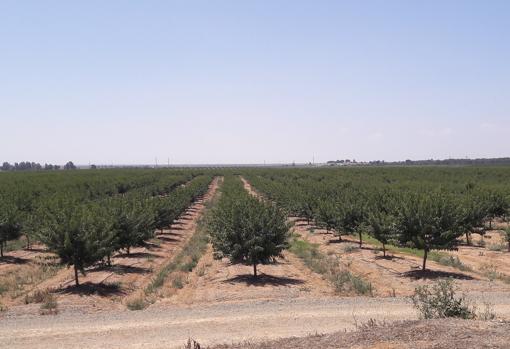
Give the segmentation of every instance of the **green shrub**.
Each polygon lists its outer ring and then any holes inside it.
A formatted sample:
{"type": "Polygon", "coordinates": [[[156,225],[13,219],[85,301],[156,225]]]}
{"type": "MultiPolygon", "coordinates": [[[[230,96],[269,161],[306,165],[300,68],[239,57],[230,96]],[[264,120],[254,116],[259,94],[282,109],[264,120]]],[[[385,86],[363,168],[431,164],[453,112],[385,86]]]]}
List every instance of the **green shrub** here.
{"type": "Polygon", "coordinates": [[[308,267],[315,272],[325,276],[325,278],[329,280],[338,293],[353,291],[357,294],[362,295],[373,295],[373,289],[372,284],[366,281],[359,276],[353,274],[347,270],[343,270],[337,258],[333,255],[329,256],[325,255],[319,251],[318,246],[302,240],[294,239],[291,243],[290,251],[299,257],[304,263],[308,267]]]}
{"type": "Polygon", "coordinates": [[[440,264],[445,266],[449,266],[453,267],[462,271],[471,271],[472,269],[468,266],[462,263],[458,257],[450,256],[442,256],[436,261],[440,264]]]}
{"type": "Polygon", "coordinates": [[[418,309],[421,315],[424,319],[441,318],[453,317],[467,319],[471,319],[475,317],[474,310],[469,307],[464,296],[459,297],[455,295],[456,290],[453,282],[449,279],[439,280],[439,281],[430,287],[427,285],[417,287],[413,296],[411,297],[415,308],[418,309]]]}

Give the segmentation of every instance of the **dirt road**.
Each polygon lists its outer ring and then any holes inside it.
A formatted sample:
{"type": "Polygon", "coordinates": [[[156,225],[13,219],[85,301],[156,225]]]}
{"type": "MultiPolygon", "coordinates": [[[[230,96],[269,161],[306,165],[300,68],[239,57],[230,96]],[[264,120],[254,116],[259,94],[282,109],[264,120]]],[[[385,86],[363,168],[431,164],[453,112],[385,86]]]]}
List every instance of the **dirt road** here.
{"type": "MultiPolygon", "coordinates": [[[[329,333],[345,329],[353,329],[355,321],[364,322],[371,318],[390,321],[416,318],[416,313],[406,298],[340,298],[326,297],[324,298],[305,298],[216,303],[212,305],[201,304],[194,306],[165,305],[159,304],[142,311],[135,312],[126,310],[79,314],[74,311],[65,311],[55,316],[42,316],[34,315],[19,317],[6,317],[0,321],[0,348],[88,348],[181,348],[188,337],[196,338],[201,344],[230,343],[249,339],[255,340],[279,338],[317,333],[329,333]]],[[[495,308],[500,314],[510,314],[510,295],[501,293],[495,300],[495,308]]]]}
{"type": "Polygon", "coordinates": [[[156,306],[140,312],[124,311],[113,311],[84,314],[80,316],[71,312],[64,312],[55,316],[32,316],[1,319],[0,331],[0,347],[11,348],[120,348],[168,348],[181,347],[188,337],[196,338],[201,343],[226,343],[248,339],[276,338],[280,337],[297,336],[318,332],[324,333],[353,328],[354,320],[365,321],[370,318],[391,320],[415,317],[415,313],[408,302],[402,299],[325,298],[323,299],[295,299],[231,303],[223,303],[207,306],[203,305],[187,307],[179,306],[156,306]]]}

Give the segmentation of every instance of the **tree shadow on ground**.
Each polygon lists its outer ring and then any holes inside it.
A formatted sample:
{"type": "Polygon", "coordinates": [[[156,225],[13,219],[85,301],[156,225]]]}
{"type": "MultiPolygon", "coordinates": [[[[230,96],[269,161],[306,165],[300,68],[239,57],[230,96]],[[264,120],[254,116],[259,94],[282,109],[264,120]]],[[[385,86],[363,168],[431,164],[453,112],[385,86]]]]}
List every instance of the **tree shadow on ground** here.
{"type": "Polygon", "coordinates": [[[114,258],[154,258],[158,257],[158,256],[148,252],[133,252],[129,254],[125,253],[119,254],[114,256],[114,258]]]}
{"type": "Polygon", "coordinates": [[[180,239],[179,239],[172,237],[161,235],[157,237],[159,238],[158,239],[162,241],[169,242],[178,242],[182,240],[180,239]]]}
{"type": "Polygon", "coordinates": [[[0,257],[0,265],[3,264],[25,264],[29,262],[31,260],[27,259],[13,256],[5,255],[2,257],[0,257]]]}
{"type": "MultiPolygon", "coordinates": [[[[146,274],[150,272],[150,269],[148,268],[133,266],[115,265],[109,268],[109,270],[110,270],[116,274],[121,274],[119,275],[126,274],[146,274]]],[[[156,256],[155,258],[160,258],[156,256]]]]}
{"type": "Polygon", "coordinates": [[[239,275],[228,279],[222,282],[229,283],[244,283],[248,285],[255,286],[265,286],[267,285],[276,286],[299,285],[304,283],[304,281],[300,279],[291,278],[287,277],[274,276],[261,273],[256,277],[250,274],[239,275]]]}
{"type": "Polygon", "coordinates": [[[61,289],[56,291],[56,293],[63,294],[89,295],[97,295],[102,297],[106,297],[115,295],[120,296],[126,294],[122,290],[119,284],[104,284],[106,283],[96,284],[87,282],[78,286],[74,285],[61,289]]]}
{"type": "Polygon", "coordinates": [[[157,238],[161,236],[182,236],[182,235],[181,231],[186,229],[176,229],[179,231],[166,231],[162,234],[159,234],[155,237],[157,238]]]}
{"type": "Polygon", "coordinates": [[[473,277],[465,274],[453,272],[437,271],[427,269],[425,270],[414,270],[402,273],[401,275],[404,277],[408,277],[416,280],[423,279],[429,279],[450,278],[462,280],[473,280],[473,277]]]}
{"type": "Polygon", "coordinates": [[[380,256],[375,256],[375,259],[378,260],[392,260],[396,259],[401,260],[405,260],[405,258],[403,257],[392,255],[388,255],[384,256],[382,255],[380,256]]]}
{"type": "Polygon", "coordinates": [[[338,238],[328,239],[328,244],[341,244],[348,243],[355,244],[351,241],[345,240],[339,240],[338,238]]]}
{"type": "Polygon", "coordinates": [[[147,250],[151,251],[155,250],[159,250],[161,249],[160,245],[155,243],[149,242],[145,242],[144,246],[147,250]]]}
{"type": "MultiPolygon", "coordinates": [[[[129,274],[146,274],[150,272],[149,268],[125,265],[114,264],[110,266],[106,265],[100,265],[91,269],[87,270],[87,274],[91,273],[104,272],[110,272],[118,275],[129,274]]],[[[158,255],[153,258],[160,258],[158,255]]]]}

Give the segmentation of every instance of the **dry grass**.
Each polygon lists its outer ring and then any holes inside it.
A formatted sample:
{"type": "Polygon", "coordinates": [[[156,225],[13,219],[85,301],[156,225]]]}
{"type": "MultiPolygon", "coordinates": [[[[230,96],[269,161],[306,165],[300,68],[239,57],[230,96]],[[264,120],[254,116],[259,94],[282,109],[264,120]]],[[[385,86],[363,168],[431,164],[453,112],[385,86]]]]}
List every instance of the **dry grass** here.
{"type": "Polygon", "coordinates": [[[291,243],[290,251],[300,258],[304,263],[308,267],[313,271],[324,276],[334,287],[336,292],[341,294],[373,295],[373,289],[372,284],[342,267],[336,257],[332,255],[326,255],[319,251],[318,246],[305,241],[294,238],[291,243]]]}
{"type": "Polygon", "coordinates": [[[61,267],[54,258],[44,257],[36,257],[35,261],[25,264],[21,264],[15,268],[10,269],[1,275],[0,276],[0,296],[7,296],[14,299],[26,294],[26,292],[39,283],[57,274],[58,271],[61,267]]]}
{"type": "Polygon", "coordinates": [[[53,294],[49,292],[45,294],[40,307],[40,314],[43,315],[54,315],[58,313],[58,303],[56,298],[53,294]]]}
{"type": "Polygon", "coordinates": [[[295,337],[260,343],[243,342],[243,343],[214,346],[213,349],[267,349],[271,348],[286,349],[301,349],[316,348],[327,349],[350,348],[407,348],[411,349],[448,348],[460,348],[464,349],[477,348],[507,348],[510,340],[510,323],[505,323],[469,320],[438,319],[434,320],[424,320],[389,323],[379,323],[374,321],[358,326],[355,332],[341,332],[325,335],[316,334],[299,338],[295,337]]]}

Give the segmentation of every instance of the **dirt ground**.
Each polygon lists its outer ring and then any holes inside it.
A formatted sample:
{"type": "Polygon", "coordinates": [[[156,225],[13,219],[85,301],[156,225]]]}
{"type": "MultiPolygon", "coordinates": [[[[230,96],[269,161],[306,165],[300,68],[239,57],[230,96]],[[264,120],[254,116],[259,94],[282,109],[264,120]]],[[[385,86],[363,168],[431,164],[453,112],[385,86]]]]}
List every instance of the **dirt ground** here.
{"type": "MultiPolygon", "coordinates": [[[[460,270],[456,268],[442,265],[432,260],[427,261],[427,272],[423,273],[421,269],[422,258],[402,253],[390,252],[385,259],[379,249],[365,242],[360,250],[357,238],[349,236],[342,237],[342,242],[334,235],[323,230],[314,228],[302,220],[294,218],[295,225],[294,230],[302,239],[318,245],[322,252],[331,256],[336,256],[343,265],[357,275],[361,276],[373,284],[376,296],[412,295],[416,286],[433,283],[438,278],[452,277],[461,291],[466,292],[506,292],[510,291],[510,285],[498,280],[492,280],[480,273],[460,270]]],[[[464,263],[468,260],[465,254],[461,250],[452,254],[458,255],[460,260],[464,263]]],[[[505,262],[509,262],[510,255],[506,257],[505,262]]]]}
{"type": "Polygon", "coordinates": [[[258,265],[258,279],[252,277],[253,270],[251,266],[232,264],[225,258],[221,260],[214,260],[212,248],[210,247],[190,276],[186,285],[173,296],[161,301],[166,304],[195,304],[221,302],[231,302],[249,300],[274,299],[289,299],[303,297],[317,297],[333,295],[333,291],[330,285],[319,275],[312,272],[296,257],[290,253],[286,252],[283,258],[278,259],[276,263],[267,265],[258,265]]]}
{"type": "MultiPolygon", "coordinates": [[[[59,308],[71,307],[83,311],[97,311],[101,309],[112,309],[122,307],[124,302],[130,294],[142,289],[149,283],[155,272],[170,260],[183,246],[195,230],[197,221],[204,209],[204,203],[212,198],[218,187],[218,178],[215,178],[211,184],[207,193],[190,207],[169,229],[157,233],[155,238],[144,247],[132,248],[130,254],[116,254],[112,260],[113,267],[95,267],[88,269],[85,276],[80,275],[80,287],[74,286],[74,278],[72,268],[62,268],[53,276],[41,281],[31,292],[35,290],[51,290],[58,295],[59,308]]],[[[26,292],[4,301],[13,312],[23,313],[32,311],[31,306],[23,306],[26,292]]],[[[27,253],[28,266],[33,263],[32,259],[45,252],[25,251],[15,251],[13,255],[27,253]]],[[[18,271],[26,266],[14,266],[18,271]]]]}
{"type": "Polygon", "coordinates": [[[79,313],[73,309],[64,309],[61,313],[51,316],[8,316],[0,321],[0,348],[16,349],[21,348],[85,348],[89,349],[102,348],[181,348],[189,337],[195,338],[202,344],[208,345],[237,342],[248,340],[256,341],[319,333],[329,333],[345,329],[350,330],[355,329],[354,321],[365,322],[372,318],[388,321],[416,318],[416,313],[407,300],[398,298],[385,299],[321,297],[319,298],[300,298],[247,300],[234,302],[204,303],[193,305],[174,305],[158,303],[142,311],[133,311],[117,309],[105,311],[79,313]]]}
{"type": "Polygon", "coordinates": [[[287,349],[323,348],[321,349],[351,348],[398,349],[453,348],[465,349],[470,348],[507,348],[510,340],[510,323],[487,322],[463,320],[442,319],[438,320],[406,321],[372,326],[363,326],[352,332],[341,332],[325,335],[315,335],[299,338],[288,338],[261,343],[249,343],[245,342],[240,344],[215,346],[214,349],[265,349],[272,348],[287,349]]]}

